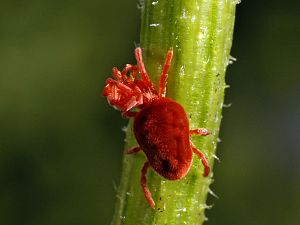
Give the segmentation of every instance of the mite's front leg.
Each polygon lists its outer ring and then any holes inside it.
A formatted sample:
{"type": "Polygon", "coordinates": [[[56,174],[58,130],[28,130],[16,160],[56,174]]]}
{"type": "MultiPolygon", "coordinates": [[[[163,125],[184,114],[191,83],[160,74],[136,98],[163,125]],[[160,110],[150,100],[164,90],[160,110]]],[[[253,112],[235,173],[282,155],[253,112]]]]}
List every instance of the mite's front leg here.
{"type": "Polygon", "coordinates": [[[173,55],[173,51],[174,50],[170,49],[167,54],[167,55],[164,66],[163,67],[162,73],[160,77],[159,86],[159,97],[165,97],[166,93],[166,83],[168,75],[169,67],[170,69],[171,62],[173,55]]]}
{"type": "Polygon", "coordinates": [[[126,64],[126,65],[121,73],[123,80],[129,82],[134,82],[136,75],[137,77],[138,71],[138,70],[137,66],[129,64],[126,64]],[[127,75],[128,71],[130,73],[128,77],[127,75]]]}

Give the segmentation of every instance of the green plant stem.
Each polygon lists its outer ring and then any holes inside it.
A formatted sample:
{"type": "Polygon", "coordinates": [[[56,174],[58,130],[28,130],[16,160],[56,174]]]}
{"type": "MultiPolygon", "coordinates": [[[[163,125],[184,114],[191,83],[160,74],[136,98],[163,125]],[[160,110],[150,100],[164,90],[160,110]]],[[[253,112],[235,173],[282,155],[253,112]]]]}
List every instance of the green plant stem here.
{"type": "MultiPolygon", "coordinates": [[[[232,37],[235,14],[236,1],[230,0],[145,0],[142,10],[141,43],[146,68],[154,83],[158,85],[158,79],[161,73],[162,66],[168,49],[173,48],[174,56],[169,74],[167,90],[168,96],[182,104],[189,116],[191,129],[195,128],[204,127],[211,131],[211,135],[206,137],[192,137],[193,143],[206,154],[212,168],[221,119],[221,114],[224,96],[225,84],[225,71],[230,59],[229,55],[232,42],[232,37]]],[[[148,185],[152,193],[153,198],[156,203],[156,210],[150,208],[141,190],[140,181],[141,168],[146,159],[143,152],[132,155],[126,155],[126,148],[137,145],[132,131],[131,120],[126,133],[126,145],[124,153],[122,175],[117,197],[116,208],[112,224],[165,225],[187,224],[191,225],[202,224],[205,219],[206,200],[213,174],[206,178],[202,177],[203,167],[199,159],[194,155],[193,164],[187,176],[179,181],[169,181],[161,177],[150,169],[147,175],[148,185]]]]}

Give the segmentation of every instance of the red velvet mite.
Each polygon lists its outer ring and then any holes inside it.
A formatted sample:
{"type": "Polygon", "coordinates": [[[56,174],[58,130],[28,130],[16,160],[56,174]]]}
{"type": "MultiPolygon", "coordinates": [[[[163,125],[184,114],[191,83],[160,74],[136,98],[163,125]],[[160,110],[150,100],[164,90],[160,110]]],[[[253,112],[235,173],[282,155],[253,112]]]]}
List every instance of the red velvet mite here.
{"type": "Polygon", "coordinates": [[[173,54],[172,48],[168,51],[159,82],[159,91],[156,90],[147,73],[142,58],[142,51],[139,47],[135,49],[135,56],[137,61],[137,65],[126,64],[125,68],[120,72],[115,66],[112,71],[113,79],[109,77],[106,81],[106,85],[103,91],[103,95],[107,97],[108,102],[115,108],[120,110],[125,117],[134,117],[134,133],[139,146],[128,149],[128,154],[138,153],[141,149],[145,154],[147,159],[141,171],[141,185],[145,196],[150,206],[155,209],[155,203],[152,198],[147,184],[146,175],[148,168],[151,167],[160,175],[165,178],[171,180],[177,180],[186,176],[191,166],[194,152],[199,157],[204,167],[204,171],[203,176],[208,176],[210,169],[208,162],[204,154],[195,147],[190,140],[190,135],[198,135],[205,136],[210,133],[207,129],[201,128],[190,130],[187,115],[183,107],[175,101],[166,97],[166,83],[169,69],[173,54]],[[136,107],[140,109],[138,112],[130,110],[136,107]]]}

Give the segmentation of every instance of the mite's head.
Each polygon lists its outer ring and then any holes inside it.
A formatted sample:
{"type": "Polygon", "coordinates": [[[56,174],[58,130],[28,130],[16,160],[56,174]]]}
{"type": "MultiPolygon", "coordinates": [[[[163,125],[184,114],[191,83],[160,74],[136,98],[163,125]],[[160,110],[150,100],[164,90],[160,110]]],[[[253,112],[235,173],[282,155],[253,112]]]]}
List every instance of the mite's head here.
{"type": "Polygon", "coordinates": [[[149,77],[146,71],[142,58],[142,51],[139,47],[135,49],[135,56],[137,61],[137,65],[133,65],[127,64],[121,72],[115,67],[113,68],[112,73],[113,77],[106,80],[106,86],[104,87],[103,94],[107,99],[110,105],[119,110],[125,113],[135,107],[142,107],[154,100],[160,97],[165,97],[165,85],[167,76],[167,72],[169,67],[173,52],[170,50],[164,67],[162,76],[161,77],[160,94],[155,90],[154,86],[149,77]]]}

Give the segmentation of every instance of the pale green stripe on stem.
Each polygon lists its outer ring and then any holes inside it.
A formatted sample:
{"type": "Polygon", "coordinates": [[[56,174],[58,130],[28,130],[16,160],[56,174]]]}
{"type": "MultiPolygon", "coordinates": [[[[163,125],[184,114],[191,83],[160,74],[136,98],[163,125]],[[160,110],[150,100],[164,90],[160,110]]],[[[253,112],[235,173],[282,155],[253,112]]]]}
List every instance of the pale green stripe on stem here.
{"type": "MultiPolygon", "coordinates": [[[[192,137],[193,143],[207,155],[212,168],[214,158],[221,119],[221,114],[224,96],[225,82],[225,71],[229,61],[229,54],[231,46],[236,2],[231,0],[146,0],[142,9],[141,44],[146,68],[155,84],[157,84],[168,49],[172,47],[174,51],[174,55],[168,79],[167,95],[182,104],[189,116],[191,128],[205,127],[211,131],[212,135],[205,137],[192,137]]],[[[187,176],[179,181],[168,181],[159,176],[150,169],[147,177],[149,186],[156,204],[155,210],[149,207],[140,187],[140,171],[146,159],[143,152],[133,155],[124,154],[122,176],[117,196],[116,209],[112,225],[123,224],[130,225],[134,224],[145,225],[151,225],[202,224],[205,219],[204,211],[207,207],[206,200],[213,173],[207,178],[202,177],[203,167],[199,159],[195,155],[192,167],[187,176]]],[[[131,146],[135,146],[136,142],[132,132],[131,123],[126,133],[126,149],[131,146]]]]}

